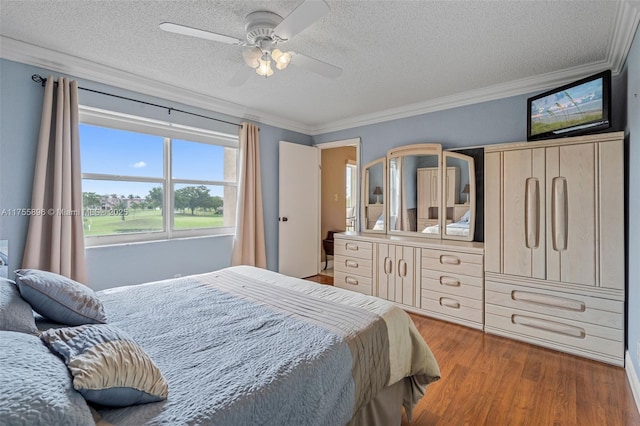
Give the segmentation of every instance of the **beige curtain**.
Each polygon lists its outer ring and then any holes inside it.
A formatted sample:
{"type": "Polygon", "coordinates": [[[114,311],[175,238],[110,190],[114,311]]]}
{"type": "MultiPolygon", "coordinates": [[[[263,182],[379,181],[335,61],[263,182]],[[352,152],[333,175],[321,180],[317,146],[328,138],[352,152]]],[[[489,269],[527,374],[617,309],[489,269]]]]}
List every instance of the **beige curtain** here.
{"type": "Polygon", "coordinates": [[[265,244],[263,210],[260,165],[259,142],[259,128],[251,123],[242,123],[240,134],[240,162],[238,189],[238,202],[236,218],[236,229],[232,254],[232,265],[247,265],[266,268],[266,251],[265,244]]]}
{"type": "Polygon", "coordinates": [[[23,259],[22,267],[46,270],[63,275],[80,282],[86,282],[86,272],[84,248],[80,156],[78,118],[78,83],[60,77],[54,94],[55,81],[53,76],[49,76],[46,82],[32,193],[31,209],[35,214],[31,215],[23,259]]]}

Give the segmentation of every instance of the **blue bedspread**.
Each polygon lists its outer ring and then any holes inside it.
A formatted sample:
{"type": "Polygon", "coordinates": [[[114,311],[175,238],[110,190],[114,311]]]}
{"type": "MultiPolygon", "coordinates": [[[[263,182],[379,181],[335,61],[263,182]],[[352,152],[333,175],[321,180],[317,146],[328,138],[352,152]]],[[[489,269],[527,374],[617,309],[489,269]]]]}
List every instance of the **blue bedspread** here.
{"type": "MultiPolygon", "coordinates": [[[[387,321],[380,314],[352,304],[343,304],[306,290],[273,284],[242,273],[242,269],[229,268],[213,273],[99,292],[99,296],[105,305],[109,323],[126,330],[148,353],[163,373],[169,384],[169,397],[167,401],[119,409],[104,409],[99,411],[103,421],[113,424],[321,425],[343,425],[383,387],[389,384],[394,367],[390,366],[394,352],[389,347],[387,321]]],[[[423,386],[437,378],[438,372],[417,371],[423,386]]],[[[280,276],[271,272],[270,278],[280,276]]]]}

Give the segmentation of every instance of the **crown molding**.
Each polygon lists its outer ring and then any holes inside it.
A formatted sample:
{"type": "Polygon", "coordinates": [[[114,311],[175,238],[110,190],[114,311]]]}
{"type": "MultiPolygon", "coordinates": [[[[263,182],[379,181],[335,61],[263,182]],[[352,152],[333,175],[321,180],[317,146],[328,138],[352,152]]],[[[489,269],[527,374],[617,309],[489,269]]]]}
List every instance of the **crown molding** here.
{"type": "Polygon", "coordinates": [[[310,135],[316,135],[389,121],[412,117],[428,113],[511,97],[544,90],[569,83],[583,77],[609,69],[609,62],[603,61],[536,76],[517,80],[457,94],[438,98],[423,102],[406,105],[396,108],[329,123],[325,125],[313,128],[310,135]]]}
{"type": "Polygon", "coordinates": [[[626,0],[619,3],[616,19],[614,26],[614,32],[609,49],[608,61],[613,74],[616,75],[622,71],[629,51],[631,47],[635,33],[640,21],[640,7],[635,7],[626,0]]]}
{"type": "Polygon", "coordinates": [[[216,114],[225,114],[243,120],[249,120],[290,130],[309,135],[309,128],[301,124],[256,110],[252,110],[244,106],[190,90],[185,88],[150,79],[144,76],[128,72],[64,53],[44,48],[0,35],[0,57],[6,59],[34,66],[88,80],[176,102],[210,111],[216,114]]]}
{"type": "Polygon", "coordinates": [[[124,71],[74,56],[54,51],[6,37],[0,35],[0,57],[93,81],[165,99],[200,108],[217,113],[270,125],[312,136],[421,115],[428,113],[516,96],[544,90],[569,83],[583,77],[608,69],[612,70],[613,75],[619,74],[622,70],[640,20],[640,10],[626,0],[618,2],[614,30],[606,60],[474,90],[368,114],[352,117],[315,126],[310,126],[210,96],[195,92],[185,88],[153,80],[147,77],[124,71]]]}
{"type": "Polygon", "coordinates": [[[623,0],[618,3],[614,28],[614,33],[610,42],[609,52],[606,60],[509,82],[417,103],[342,120],[336,121],[312,128],[311,136],[410,117],[443,110],[541,91],[566,84],[589,75],[606,70],[611,69],[613,75],[618,75],[622,70],[640,20],[640,10],[627,0],[623,0]]]}

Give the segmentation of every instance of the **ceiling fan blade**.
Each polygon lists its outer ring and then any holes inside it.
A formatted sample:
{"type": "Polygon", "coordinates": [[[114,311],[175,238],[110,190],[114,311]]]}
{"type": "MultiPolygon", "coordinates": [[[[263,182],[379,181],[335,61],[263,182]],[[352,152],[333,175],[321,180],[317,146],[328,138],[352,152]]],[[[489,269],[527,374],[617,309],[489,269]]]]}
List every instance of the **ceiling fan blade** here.
{"type": "Polygon", "coordinates": [[[291,52],[293,57],[292,56],[291,64],[308,70],[310,71],[329,78],[338,78],[342,73],[343,69],[325,62],[295,52],[291,52]]]}
{"type": "Polygon", "coordinates": [[[329,6],[322,0],[306,0],[294,10],[274,29],[274,33],[279,37],[285,40],[288,40],[314,23],[326,14],[329,10],[329,6]]]}
{"type": "Polygon", "coordinates": [[[245,42],[237,38],[190,27],[178,24],[168,22],[164,22],[158,25],[164,31],[205,39],[228,44],[241,45],[245,42]]]}
{"type": "Polygon", "coordinates": [[[228,85],[234,87],[238,87],[243,85],[251,76],[251,75],[255,73],[254,69],[246,67],[243,67],[229,80],[228,85]]]}

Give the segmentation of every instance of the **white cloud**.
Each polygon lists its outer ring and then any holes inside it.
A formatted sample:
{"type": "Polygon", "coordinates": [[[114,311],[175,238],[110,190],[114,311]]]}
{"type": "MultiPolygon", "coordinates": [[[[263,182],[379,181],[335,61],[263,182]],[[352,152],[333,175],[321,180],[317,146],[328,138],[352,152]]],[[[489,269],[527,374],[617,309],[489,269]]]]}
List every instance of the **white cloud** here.
{"type": "Polygon", "coordinates": [[[137,168],[142,168],[147,166],[146,162],[142,161],[140,161],[133,164],[132,163],[132,167],[137,168]]]}

